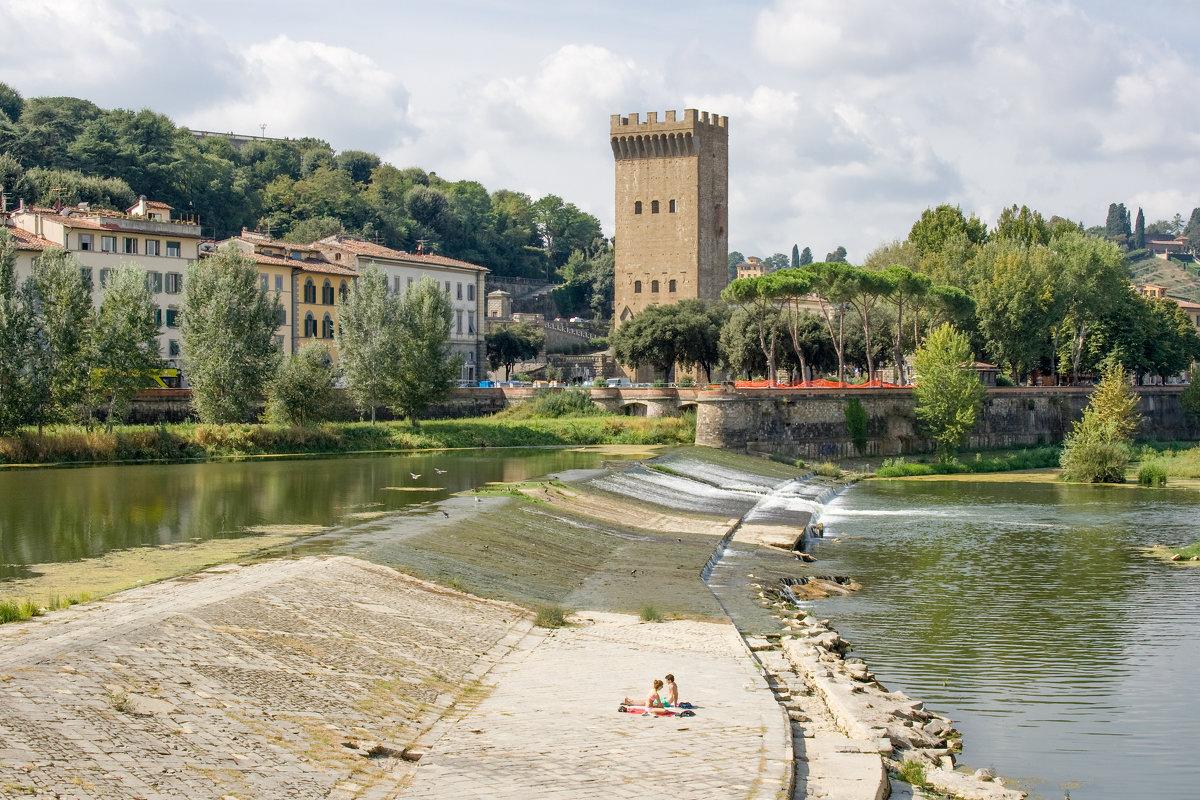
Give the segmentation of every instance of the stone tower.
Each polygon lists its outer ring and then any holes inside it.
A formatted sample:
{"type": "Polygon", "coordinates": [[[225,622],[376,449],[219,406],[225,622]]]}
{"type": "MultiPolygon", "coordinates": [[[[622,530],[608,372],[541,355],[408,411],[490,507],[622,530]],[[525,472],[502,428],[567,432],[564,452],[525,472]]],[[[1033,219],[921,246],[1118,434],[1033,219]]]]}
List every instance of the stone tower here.
{"type": "Polygon", "coordinates": [[[716,299],[727,282],[728,132],[727,117],[686,108],[681,118],[671,109],[660,122],[657,112],[648,112],[643,123],[637,114],[611,116],[611,143],[615,161],[615,288],[614,316],[618,324],[651,305],[668,304],[691,298],[716,299]]]}

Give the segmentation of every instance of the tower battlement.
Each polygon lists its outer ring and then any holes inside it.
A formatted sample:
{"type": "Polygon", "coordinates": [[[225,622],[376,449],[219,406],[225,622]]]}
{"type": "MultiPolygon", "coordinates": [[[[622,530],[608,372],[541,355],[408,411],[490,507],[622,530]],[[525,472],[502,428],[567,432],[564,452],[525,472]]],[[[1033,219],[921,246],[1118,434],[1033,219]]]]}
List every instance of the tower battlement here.
{"type": "Polygon", "coordinates": [[[680,117],[675,110],[666,110],[664,119],[660,121],[657,112],[647,112],[645,121],[640,120],[640,114],[612,115],[610,119],[611,144],[614,156],[618,160],[664,157],[698,156],[703,141],[728,141],[728,117],[686,108],[680,117]]]}
{"type": "Polygon", "coordinates": [[[663,120],[658,120],[658,112],[647,112],[645,122],[641,121],[639,112],[626,115],[615,114],[610,117],[610,130],[612,135],[653,133],[661,131],[703,127],[726,129],[728,117],[705,111],[701,112],[695,109],[684,109],[680,117],[675,110],[665,110],[663,120]]]}

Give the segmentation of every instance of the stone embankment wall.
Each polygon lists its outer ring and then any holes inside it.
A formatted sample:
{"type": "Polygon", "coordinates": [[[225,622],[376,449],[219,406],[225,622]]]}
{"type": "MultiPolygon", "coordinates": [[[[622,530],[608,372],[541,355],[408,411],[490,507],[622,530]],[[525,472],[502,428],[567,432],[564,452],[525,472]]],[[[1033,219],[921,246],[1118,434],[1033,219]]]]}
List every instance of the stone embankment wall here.
{"type": "MultiPolygon", "coordinates": [[[[853,456],[857,454],[844,416],[849,398],[858,398],[868,416],[866,455],[897,455],[934,450],[933,441],[923,434],[915,416],[912,392],[907,389],[832,391],[742,390],[702,391],[697,394],[697,444],[733,450],[770,453],[805,458],[853,456]]],[[[1060,442],[1089,401],[1090,388],[1046,387],[989,390],[979,423],[969,438],[969,447],[982,449],[1060,442]]],[[[1184,386],[1138,387],[1143,424],[1139,435],[1166,440],[1194,440],[1200,437],[1200,428],[1184,411],[1178,399],[1184,386]]]]}

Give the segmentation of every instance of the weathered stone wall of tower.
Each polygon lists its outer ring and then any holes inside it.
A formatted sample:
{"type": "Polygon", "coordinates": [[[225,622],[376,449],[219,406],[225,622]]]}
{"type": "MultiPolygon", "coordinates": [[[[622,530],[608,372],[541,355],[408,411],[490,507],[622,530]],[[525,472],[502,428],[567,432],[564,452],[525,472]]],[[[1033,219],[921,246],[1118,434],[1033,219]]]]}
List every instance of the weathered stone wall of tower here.
{"type": "Polygon", "coordinates": [[[728,137],[727,118],[689,108],[680,115],[668,110],[660,122],[657,112],[649,112],[643,123],[637,114],[612,116],[610,128],[615,164],[615,212],[616,234],[614,312],[618,323],[651,305],[674,303],[687,298],[718,298],[727,276],[728,137]]]}

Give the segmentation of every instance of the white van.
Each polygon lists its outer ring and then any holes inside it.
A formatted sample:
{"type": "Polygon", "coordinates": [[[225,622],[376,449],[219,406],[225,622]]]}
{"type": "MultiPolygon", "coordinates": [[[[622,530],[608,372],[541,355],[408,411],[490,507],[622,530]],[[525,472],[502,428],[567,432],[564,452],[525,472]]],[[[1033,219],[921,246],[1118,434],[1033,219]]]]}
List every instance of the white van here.
{"type": "Polygon", "coordinates": [[[611,378],[607,379],[607,386],[610,388],[627,388],[632,386],[630,379],[626,377],[620,377],[618,378],[611,378]]]}

